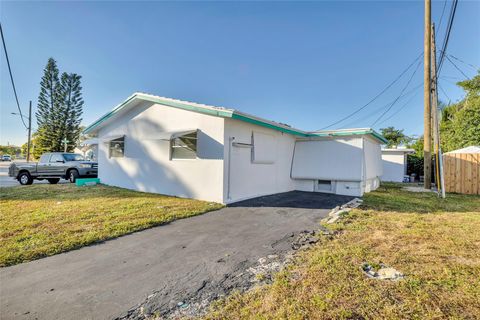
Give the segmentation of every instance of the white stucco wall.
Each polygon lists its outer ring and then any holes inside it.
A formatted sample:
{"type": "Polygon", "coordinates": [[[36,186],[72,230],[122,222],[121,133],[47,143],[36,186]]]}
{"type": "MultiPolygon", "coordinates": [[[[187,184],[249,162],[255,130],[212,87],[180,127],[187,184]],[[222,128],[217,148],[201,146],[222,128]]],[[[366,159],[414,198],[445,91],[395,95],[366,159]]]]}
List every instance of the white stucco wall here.
{"type": "Polygon", "coordinates": [[[378,178],[382,175],[383,171],[382,159],[381,154],[381,145],[377,142],[370,139],[364,136],[364,144],[365,166],[366,171],[365,176],[366,180],[378,178]]]}
{"type": "Polygon", "coordinates": [[[398,152],[382,151],[383,175],[381,176],[381,180],[384,181],[399,182],[403,182],[404,175],[406,174],[406,154],[402,152],[398,152]]]}
{"type": "MultiPolygon", "coordinates": [[[[252,132],[260,133],[259,137],[270,136],[268,146],[264,142],[255,147],[268,148],[268,152],[272,155],[268,160],[274,159],[273,163],[256,163],[254,158],[252,162],[252,152],[251,148],[243,147],[231,147],[230,151],[227,144],[225,151],[225,202],[232,202],[264,195],[290,191],[295,189],[295,183],[290,177],[290,169],[293,150],[295,140],[295,136],[241,121],[230,119],[225,119],[225,133],[224,140],[227,141],[234,137],[234,142],[251,144],[252,132]]],[[[257,149],[257,154],[264,154],[263,150],[257,149]]]]}
{"type": "Polygon", "coordinates": [[[297,179],[339,180],[350,181],[360,181],[362,178],[362,159],[363,155],[362,148],[362,138],[343,138],[341,139],[327,138],[325,139],[317,139],[313,140],[297,141],[295,148],[295,154],[292,171],[292,178],[297,179]]]}
{"type": "Polygon", "coordinates": [[[292,171],[292,176],[296,182],[296,189],[307,191],[329,192],[344,195],[357,196],[361,196],[365,193],[376,189],[379,185],[379,177],[382,172],[382,167],[380,151],[380,144],[376,141],[367,137],[361,136],[356,137],[334,138],[326,138],[297,141],[295,149],[295,154],[292,171]],[[323,190],[317,186],[318,180],[325,180],[331,182],[331,189],[328,191],[323,190]]]}
{"type": "Polygon", "coordinates": [[[143,102],[109,123],[99,131],[99,152],[98,156],[99,168],[99,177],[103,183],[110,185],[136,190],[219,202],[223,202],[223,167],[224,119],[147,102],[143,102]],[[170,151],[169,142],[156,139],[156,135],[161,132],[179,131],[199,128],[197,151],[198,159],[180,160],[170,160],[170,151]],[[104,137],[118,134],[125,135],[125,158],[108,158],[108,144],[101,142],[104,137]]]}

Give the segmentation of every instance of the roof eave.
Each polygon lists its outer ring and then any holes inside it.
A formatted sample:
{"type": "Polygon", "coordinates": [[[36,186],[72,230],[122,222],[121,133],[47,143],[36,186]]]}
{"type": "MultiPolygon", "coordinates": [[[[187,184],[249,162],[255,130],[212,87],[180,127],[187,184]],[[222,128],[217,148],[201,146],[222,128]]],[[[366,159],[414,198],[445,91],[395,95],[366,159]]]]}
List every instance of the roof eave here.
{"type": "Polygon", "coordinates": [[[374,130],[370,128],[365,128],[367,129],[362,129],[352,130],[348,129],[344,130],[336,130],[321,132],[311,132],[307,134],[312,137],[318,136],[316,137],[328,137],[345,136],[368,135],[372,136],[374,138],[383,144],[385,144],[389,142],[380,134],[374,130]]]}

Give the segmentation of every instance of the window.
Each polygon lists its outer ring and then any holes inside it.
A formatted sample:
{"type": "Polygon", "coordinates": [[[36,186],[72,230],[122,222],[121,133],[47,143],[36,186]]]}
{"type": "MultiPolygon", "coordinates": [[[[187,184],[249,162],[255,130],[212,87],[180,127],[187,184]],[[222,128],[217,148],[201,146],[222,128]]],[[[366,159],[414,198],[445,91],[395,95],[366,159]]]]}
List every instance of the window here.
{"type": "Polygon", "coordinates": [[[63,162],[64,162],[64,159],[61,154],[52,154],[51,158],[50,159],[50,163],[63,162]]]}
{"type": "Polygon", "coordinates": [[[197,132],[192,133],[177,137],[171,140],[171,159],[196,159],[197,155],[197,132]]]}
{"type": "Polygon", "coordinates": [[[52,154],[46,153],[48,154],[43,154],[40,159],[39,161],[40,163],[44,163],[48,162],[51,155],[52,154]]]}
{"type": "Polygon", "coordinates": [[[81,161],[85,160],[83,156],[79,154],[64,154],[63,156],[66,162],[67,161],[81,161]]]}
{"type": "Polygon", "coordinates": [[[109,144],[109,153],[110,157],[124,157],[124,137],[122,137],[110,141],[109,144]]]}
{"type": "Polygon", "coordinates": [[[329,180],[318,180],[317,183],[317,191],[332,191],[332,182],[329,180]]]}

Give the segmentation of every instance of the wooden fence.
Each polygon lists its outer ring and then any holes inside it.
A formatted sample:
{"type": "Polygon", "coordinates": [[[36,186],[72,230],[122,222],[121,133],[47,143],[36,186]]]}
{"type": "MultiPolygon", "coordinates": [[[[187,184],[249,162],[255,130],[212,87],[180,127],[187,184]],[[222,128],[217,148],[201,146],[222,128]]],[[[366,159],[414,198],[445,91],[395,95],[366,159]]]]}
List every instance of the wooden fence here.
{"type": "Polygon", "coordinates": [[[466,153],[460,153],[446,154],[443,157],[444,172],[445,180],[445,188],[446,192],[452,192],[466,194],[480,194],[480,154],[466,153]]]}

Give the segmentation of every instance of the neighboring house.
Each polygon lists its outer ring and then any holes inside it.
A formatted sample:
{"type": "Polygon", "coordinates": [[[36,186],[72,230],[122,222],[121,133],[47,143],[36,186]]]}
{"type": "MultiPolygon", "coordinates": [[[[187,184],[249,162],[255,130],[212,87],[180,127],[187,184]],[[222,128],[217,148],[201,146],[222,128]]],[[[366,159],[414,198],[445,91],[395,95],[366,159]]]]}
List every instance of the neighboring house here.
{"type": "Polygon", "coordinates": [[[360,129],[308,132],[293,128],[287,125],[263,119],[231,109],[215,107],[140,93],[136,93],[85,129],[85,133],[98,137],[99,179],[106,184],[142,191],[228,203],[259,196],[294,190],[316,191],[359,196],[378,187],[382,171],[380,145],[386,142],[382,136],[370,129],[360,129]]]}
{"type": "Polygon", "coordinates": [[[98,139],[87,139],[87,140],[80,142],[80,144],[74,148],[74,153],[81,154],[85,159],[95,161],[97,160],[98,148],[98,139]]]}
{"type": "Polygon", "coordinates": [[[404,177],[407,173],[407,155],[415,152],[413,149],[400,148],[396,149],[381,149],[382,156],[383,170],[383,174],[381,177],[381,181],[398,182],[404,182],[404,177]]]}

